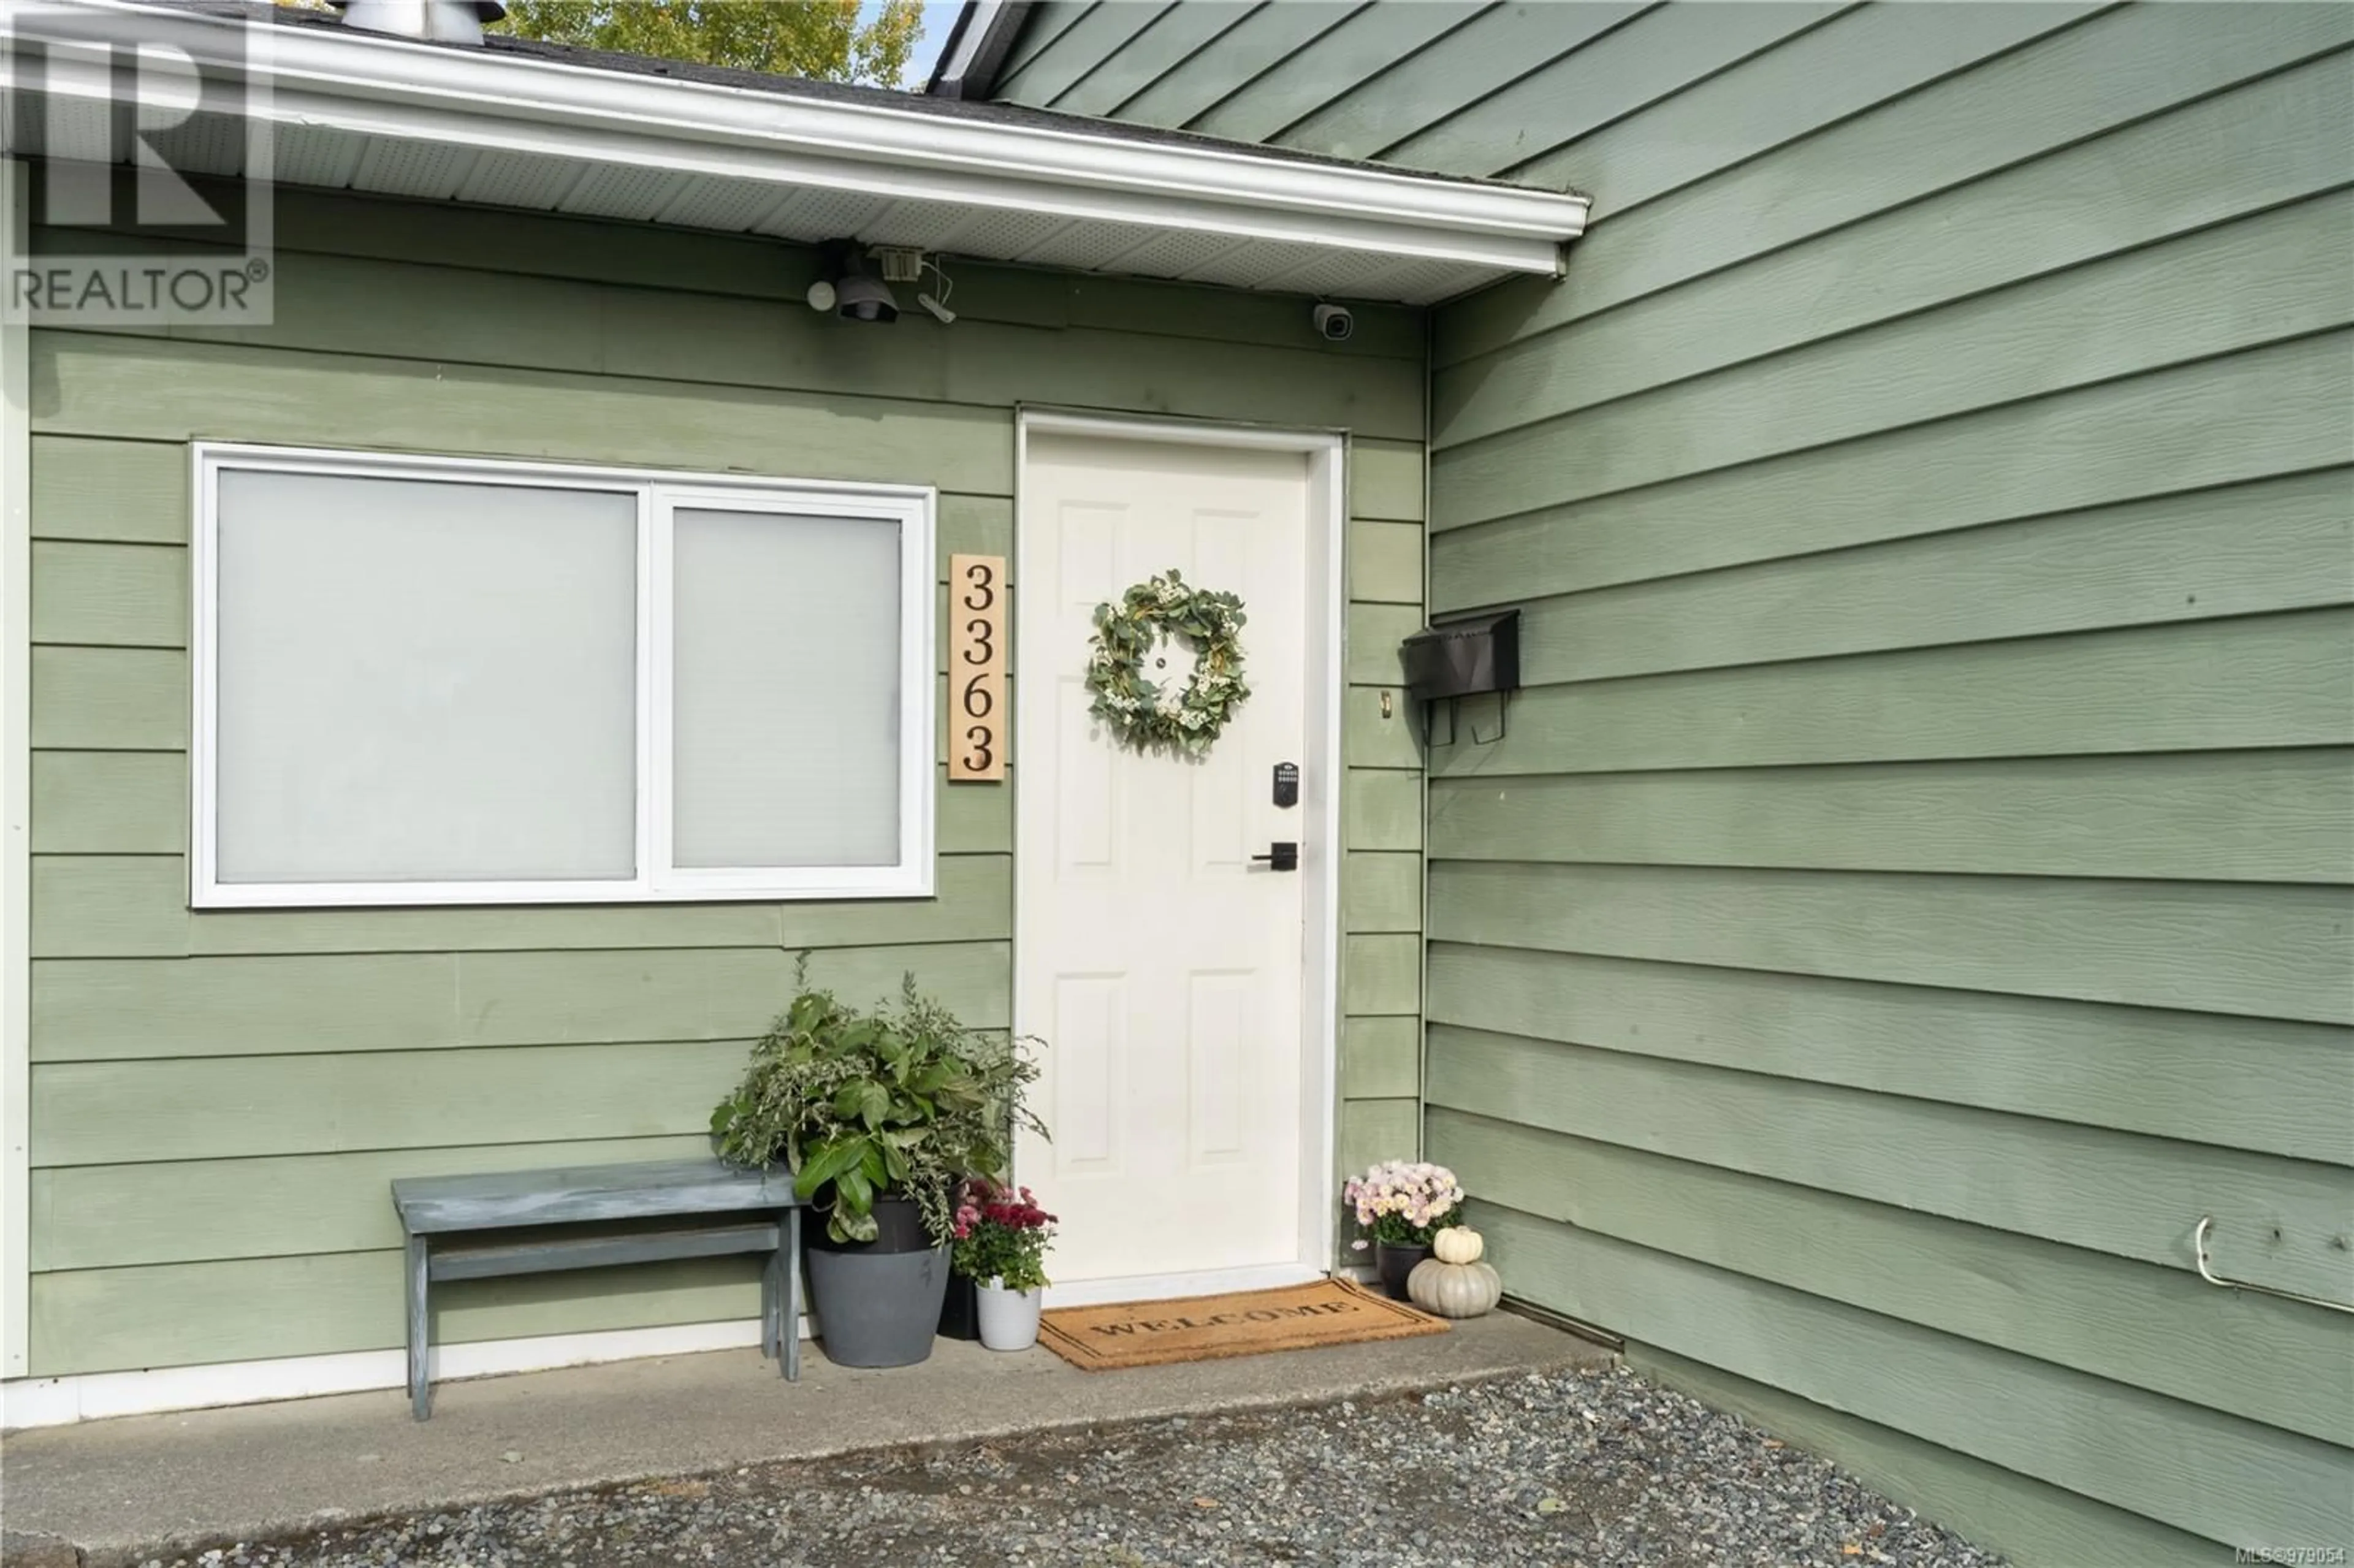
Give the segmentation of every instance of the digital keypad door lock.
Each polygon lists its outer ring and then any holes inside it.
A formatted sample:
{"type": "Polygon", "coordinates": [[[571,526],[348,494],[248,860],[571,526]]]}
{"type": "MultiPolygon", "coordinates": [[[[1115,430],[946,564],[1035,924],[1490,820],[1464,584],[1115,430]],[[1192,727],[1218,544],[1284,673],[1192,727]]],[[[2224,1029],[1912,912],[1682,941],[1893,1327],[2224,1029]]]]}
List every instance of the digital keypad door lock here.
{"type": "Polygon", "coordinates": [[[1299,768],[1295,762],[1280,762],[1273,768],[1272,803],[1278,808],[1292,808],[1298,805],[1299,787],[1299,768]]]}

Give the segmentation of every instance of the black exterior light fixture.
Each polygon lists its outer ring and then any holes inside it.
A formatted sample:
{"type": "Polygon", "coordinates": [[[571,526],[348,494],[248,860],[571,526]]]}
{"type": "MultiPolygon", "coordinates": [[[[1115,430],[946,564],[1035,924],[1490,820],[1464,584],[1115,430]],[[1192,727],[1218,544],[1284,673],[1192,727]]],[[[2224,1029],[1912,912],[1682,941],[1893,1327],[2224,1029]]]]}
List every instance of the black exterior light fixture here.
{"type": "Polygon", "coordinates": [[[813,310],[832,312],[844,319],[874,323],[891,323],[899,315],[898,304],[888,285],[868,267],[865,249],[854,239],[825,241],[820,248],[820,277],[808,290],[806,299],[813,310]]]}
{"type": "Polygon", "coordinates": [[[1425,735],[1434,735],[1430,722],[1436,703],[1448,701],[1451,723],[1445,745],[1454,745],[1457,706],[1464,696],[1495,694],[1499,696],[1499,726],[1496,735],[1483,739],[1474,729],[1474,744],[1489,744],[1502,738],[1509,694],[1521,685],[1518,641],[1519,609],[1511,609],[1449,617],[1406,637],[1400,651],[1408,693],[1425,705],[1425,735]]]}

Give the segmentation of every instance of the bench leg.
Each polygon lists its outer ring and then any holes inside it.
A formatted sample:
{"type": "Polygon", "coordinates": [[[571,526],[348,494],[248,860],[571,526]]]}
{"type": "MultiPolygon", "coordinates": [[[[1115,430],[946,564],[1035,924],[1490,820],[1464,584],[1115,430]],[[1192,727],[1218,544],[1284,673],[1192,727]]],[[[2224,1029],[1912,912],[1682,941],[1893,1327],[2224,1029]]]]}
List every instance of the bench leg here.
{"type": "Polygon", "coordinates": [[[799,1268],[801,1258],[801,1234],[802,1210],[797,1206],[788,1211],[784,1245],[777,1263],[780,1275],[779,1359],[786,1380],[798,1381],[801,1357],[799,1268]]]}
{"type": "Polygon", "coordinates": [[[427,1245],[425,1236],[411,1234],[407,1238],[406,1281],[408,1379],[413,1418],[421,1422],[429,1418],[430,1394],[428,1370],[429,1340],[428,1295],[429,1284],[427,1245]]]}
{"type": "MultiPolygon", "coordinates": [[[[759,1349],[763,1359],[768,1359],[778,1353],[777,1332],[778,1296],[774,1254],[764,1264],[761,1280],[759,1319],[759,1349]]],[[[778,1234],[783,1234],[780,1225],[778,1234]]]]}

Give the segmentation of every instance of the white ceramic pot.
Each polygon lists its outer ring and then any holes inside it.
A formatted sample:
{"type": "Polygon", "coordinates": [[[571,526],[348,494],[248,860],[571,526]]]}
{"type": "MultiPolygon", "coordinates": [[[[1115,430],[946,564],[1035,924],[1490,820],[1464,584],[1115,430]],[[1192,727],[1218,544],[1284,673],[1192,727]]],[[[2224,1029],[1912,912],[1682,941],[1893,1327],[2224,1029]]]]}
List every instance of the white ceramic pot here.
{"type": "Polygon", "coordinates": [[[1043,1289],[1019,1291],[1003,1287],[996,1279],[977,1283],[978,1324],[981,1343],[991,1351],[1017,1351],[1033,1348],[1038,1336],[1043,1289]]]}

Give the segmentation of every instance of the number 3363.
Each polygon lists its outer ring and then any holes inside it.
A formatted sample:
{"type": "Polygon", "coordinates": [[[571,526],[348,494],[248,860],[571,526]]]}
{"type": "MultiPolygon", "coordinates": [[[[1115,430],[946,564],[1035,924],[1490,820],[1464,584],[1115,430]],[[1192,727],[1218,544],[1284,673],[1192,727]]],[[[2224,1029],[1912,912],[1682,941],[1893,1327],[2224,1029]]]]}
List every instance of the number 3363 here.
{"type": "Polygon", "coordinates": [[[955,554],[950,564],[950,739],[949,775],[951,781],[997,781],[1003,778],[1004,652],[1004,557],[955,554]]]}

